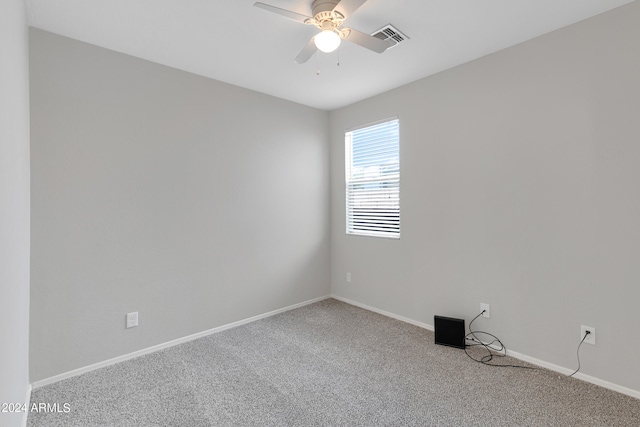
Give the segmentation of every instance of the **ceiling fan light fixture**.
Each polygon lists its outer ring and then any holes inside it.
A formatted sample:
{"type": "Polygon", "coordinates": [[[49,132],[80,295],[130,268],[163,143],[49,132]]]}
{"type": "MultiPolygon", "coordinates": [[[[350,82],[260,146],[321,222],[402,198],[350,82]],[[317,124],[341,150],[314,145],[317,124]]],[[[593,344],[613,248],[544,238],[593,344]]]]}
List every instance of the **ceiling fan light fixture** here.
{"type": "Polygon", "coordinates": [[[314,42],[317,48],[321,51],[325,53],[329,53],[335,51],[339,46],[341,42],[341,37],[336,31],[332,30],[325,30],[317,34],[314,38],[314,42]]]}

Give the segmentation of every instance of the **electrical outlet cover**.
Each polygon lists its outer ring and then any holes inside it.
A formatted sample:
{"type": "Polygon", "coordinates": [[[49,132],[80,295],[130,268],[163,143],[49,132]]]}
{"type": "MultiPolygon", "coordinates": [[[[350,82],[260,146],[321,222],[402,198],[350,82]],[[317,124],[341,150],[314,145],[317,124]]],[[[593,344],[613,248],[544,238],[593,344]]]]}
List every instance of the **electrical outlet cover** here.
{"type": "Polygon", "coordinates": [[[596,345],[596,341],[595,328],[589,326],[581,325],[580,338],[581,342],[582,341],[584,337],[584,343],[587,344],[596,345]],[[588,330],[590,332],[585,339],[585,334],[588,330]]]}
{"type": "Polygon", "coordinates": [[[480,306],[481,313],[484,309],[484,313],[482,315],[482,317],[489,318],[490,318],[490,305],[485,303],[481,303],[480,306]]]}
{"type": "Polygon", "coordinates": [[[127,313],[126,318],[126,328],[130,328],[138,326],[138,312],[130,312],[132,313],[127,313]]]}

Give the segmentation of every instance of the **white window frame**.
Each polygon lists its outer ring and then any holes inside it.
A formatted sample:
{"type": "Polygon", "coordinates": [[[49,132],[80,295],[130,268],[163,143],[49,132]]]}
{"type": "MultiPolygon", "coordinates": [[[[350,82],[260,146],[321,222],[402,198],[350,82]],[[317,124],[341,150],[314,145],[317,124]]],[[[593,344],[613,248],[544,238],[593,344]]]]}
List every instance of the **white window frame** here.
{"type": "Polygon", "coordinates": [[[353,235],[400,239],[400,140],[399,117],[392,117],[345,131],[345,191],[346,213],[346,234],[353,235]],[[368,167],[354,165],[354,138],[358,139],[357,143],[366,144],[358,149],[358,162],[369,163],[368,167]],[[378,157],[382,162],[387,155],[392,157],[391,162],[376,164],[378,157]]]}

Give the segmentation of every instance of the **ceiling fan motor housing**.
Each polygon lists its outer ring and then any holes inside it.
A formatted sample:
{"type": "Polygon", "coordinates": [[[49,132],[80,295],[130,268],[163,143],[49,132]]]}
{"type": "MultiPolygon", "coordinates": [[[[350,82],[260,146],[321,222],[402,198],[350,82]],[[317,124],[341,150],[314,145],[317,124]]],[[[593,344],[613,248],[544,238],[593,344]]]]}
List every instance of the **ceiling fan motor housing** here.
{"type": "Polygon", "coordinates": [[[321,22],[327,20],[333,20],[337,17],[344,19],[341,14],[334,10],[340,0],[314,0],[312,4],[312,15],[316,21],[321,22]]]}

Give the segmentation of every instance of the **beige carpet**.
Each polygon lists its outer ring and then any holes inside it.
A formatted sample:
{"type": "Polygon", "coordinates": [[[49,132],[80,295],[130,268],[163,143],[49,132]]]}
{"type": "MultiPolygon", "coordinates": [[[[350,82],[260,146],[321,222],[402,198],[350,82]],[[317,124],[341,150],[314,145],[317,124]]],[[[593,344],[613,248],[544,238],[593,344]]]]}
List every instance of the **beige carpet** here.
{"type": "MultiPolygon", "coordinates": [[[[69,404],[69,413],[30,413],[28,426],[438,426],[640,426],[640,400],[545,370],[488,367],[470,360],[462,350],[435,345],[432,332],[330,299],[37,389],[32,394],[32,403],[69,404]]],[[[523,363],[507,356],[498,363],[519,364],[523,363]]]]}

